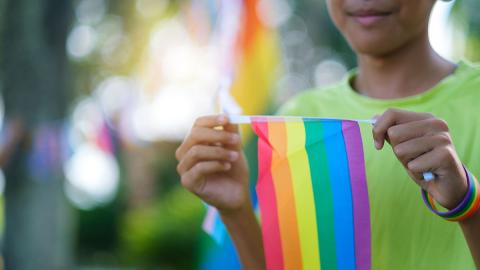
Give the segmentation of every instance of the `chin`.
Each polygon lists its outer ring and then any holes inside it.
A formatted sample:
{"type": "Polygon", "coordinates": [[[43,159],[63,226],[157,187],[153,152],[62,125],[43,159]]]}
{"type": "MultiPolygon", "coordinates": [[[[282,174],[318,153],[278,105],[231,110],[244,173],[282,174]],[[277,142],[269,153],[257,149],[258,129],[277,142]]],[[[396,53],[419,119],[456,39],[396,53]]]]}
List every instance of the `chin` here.
{"type": "Polygon", "coordinates": [[[380,57],[387,55],[393,52],[402,46],[396,42],[392,42],[391,36],[364,36],[360,38],[351,37],[353,38],[347,38],[348,42],[353,50],[358,54],[362,54],[380,57]]]}
{"type": "Polygon", "coordinates": [[[369,42],[371,43],[364,44],[360,44],[353,46],[351,45],[352,49],[358,54],[369,55],[379,57],[387,55],[393,52],[395,48],[390,48],[381,43],[375,43],[369,42]]]}

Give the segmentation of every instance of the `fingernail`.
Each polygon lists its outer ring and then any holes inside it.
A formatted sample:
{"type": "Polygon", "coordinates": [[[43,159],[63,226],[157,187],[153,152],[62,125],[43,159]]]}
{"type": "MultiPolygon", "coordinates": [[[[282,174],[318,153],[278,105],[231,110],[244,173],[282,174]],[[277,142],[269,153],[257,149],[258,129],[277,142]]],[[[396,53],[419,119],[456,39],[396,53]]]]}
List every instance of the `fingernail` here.
{"type": "Polygon", "coordinates": [[[233,151],[229,152],[229,159],[232,161],[236,161],[239,155],[237,152],[233,151]]]}
{"type": "Polygon", "coordinates": [[[218,123],[221,124],[222,124],[226,121],[226,117],[224,115],[220,115],[217,119],[218,123]]]}
{"type": "Polygon", "coordinates": [[[381,146],[379,142],[377,141],[375,141],[374,144],[375,144],[375,148],[378,150],[380,150],[381,146]]]}

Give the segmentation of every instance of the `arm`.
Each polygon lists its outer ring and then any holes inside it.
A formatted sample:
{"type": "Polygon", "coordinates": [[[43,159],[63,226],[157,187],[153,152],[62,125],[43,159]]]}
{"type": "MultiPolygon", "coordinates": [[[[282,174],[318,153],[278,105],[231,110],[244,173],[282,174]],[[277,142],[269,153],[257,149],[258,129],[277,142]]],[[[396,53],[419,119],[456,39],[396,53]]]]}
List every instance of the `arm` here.
{"type": "MultiPolygon", "coordinates": [[[[400,110],[390,109],[378,118],[373,130],[373,135],[377,149],[383,148],[385,140],[390,144],[395,155],[405,168],[412,179],[416,183],[423,189],[430,193],[437,202],[447,209],[452,209],[460,203],[467,193],[467,179],[461,162],[457,154],[449,133],[448,124],[428,113],[419,113],[400,110]],[[436,177],[434,181],[427,182],[423,180],[422,172],[432,171],[436,177]]],[[[459,222],[477,268],[480,269],[480,210],[477,213],[466,220],[459,222]]]]}
{"type": "Polygon", "coordinates": [[[468,243],[471,253],[476,265],[477,269],[480,269],[480,211],[477,211],[473,216],[466,220],[459,223],[463,231],[465,237],[468,243]]]}
{"type": "Polygon", "coordinates": [[[265,269],[262,238],[260,227],[256,219],[249,195],[248,170],[245,158],[243,154],[237,126],[229,124],[226,117],[218,115],[202,117],[197,120],[189,134],[176,152],[176,156],[179,162],[177,170],[181,177],[181,183],[188,190],[210,205],[217,208],[235,244],[244,269],[265,269]]]}
{"type": "Polygon", "coordinates": [[[254,213],[253,209],[250,204],[248,207],[240,212],[233,214],[222,214],[222,219],[228,230],[231,237],[234,242],[241,261],[242,263],[243,269],[247,269],[258,270],[265,269],[265,262],[261,230],[254,213]]]}

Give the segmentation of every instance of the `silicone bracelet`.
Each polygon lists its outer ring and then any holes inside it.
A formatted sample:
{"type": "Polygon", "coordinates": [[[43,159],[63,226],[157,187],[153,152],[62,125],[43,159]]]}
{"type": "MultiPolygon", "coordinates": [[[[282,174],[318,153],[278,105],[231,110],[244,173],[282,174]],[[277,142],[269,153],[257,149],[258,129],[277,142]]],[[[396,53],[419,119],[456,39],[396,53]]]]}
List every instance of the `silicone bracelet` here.
{"type": "Polygon", "coordinates": [[[430,210],[434,213],[440,216],[449,221],[461,221],[466,219],[473,215],[480,207],[480,189],[478,181],[464,166],[464,168],[467,178],[467,192],[465,196],[458,206],[449,211],[443,212],[438,211],[436,204],[433,198],[429,193],[422,189],[422,196],[425,203],[430,210]]]}

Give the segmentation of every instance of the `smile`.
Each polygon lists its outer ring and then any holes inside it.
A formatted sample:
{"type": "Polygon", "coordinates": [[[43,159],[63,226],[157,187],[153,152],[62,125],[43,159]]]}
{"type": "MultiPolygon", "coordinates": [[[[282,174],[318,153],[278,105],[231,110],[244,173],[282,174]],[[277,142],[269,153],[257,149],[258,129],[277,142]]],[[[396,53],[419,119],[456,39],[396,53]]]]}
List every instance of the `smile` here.
{"type": "Polygon", "coordinates": [[[393,13],[391,12],[386,12],[370,10],[363,10],[361,11],[351,12],[347,12],[347,15],[351,17],[359,24],[365,27],[371,27],[375,25],[380,23],[387,18],[393,13]]]}

